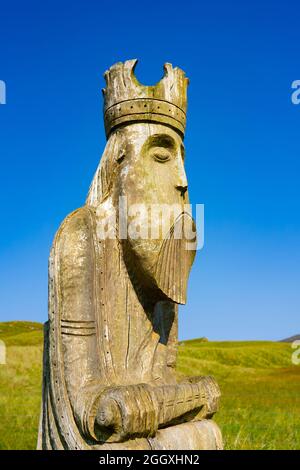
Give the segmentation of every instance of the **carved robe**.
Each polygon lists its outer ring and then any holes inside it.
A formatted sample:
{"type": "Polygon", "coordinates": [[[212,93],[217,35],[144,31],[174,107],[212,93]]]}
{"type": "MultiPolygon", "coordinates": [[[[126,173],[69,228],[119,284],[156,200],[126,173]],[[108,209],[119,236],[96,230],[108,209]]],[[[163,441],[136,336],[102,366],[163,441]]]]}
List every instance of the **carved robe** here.
{"type": "MultiPolygon", "coordinates": [[[[132,448],[132,439],[122,443],[100,443],[95,432],[95,417],[102,391],[108,386],[146,383],[154,386],[176,384],[175,369],[177,346],[177,305],[167,301],[158,302],[155,306],[150,306],[148,311],[143,308],[124,264],[121,246],[119,240],[98,240],[96,230],[96,217],[94,208],[84,206],[67,217],[56,235],[49,261],[49,307],[50,317],[45,329],[43,403],[38,448],[49,449],[112,449],[132,448]],[[111,295],[108,299],[108,294],[115,291],[117,295],[111,295]]],[[[166,430],[159,431],[161,437],[134,439],[134,448],[160,448],[160,439],[175,442],[174,436],[186,433],[182,426],[194,426],[190,430],[198,442],[208,437],[221,447],[218,429],[210,422],[203,421],[197,423],[174,426],[172,435],[168,436],[166,430]]]]}

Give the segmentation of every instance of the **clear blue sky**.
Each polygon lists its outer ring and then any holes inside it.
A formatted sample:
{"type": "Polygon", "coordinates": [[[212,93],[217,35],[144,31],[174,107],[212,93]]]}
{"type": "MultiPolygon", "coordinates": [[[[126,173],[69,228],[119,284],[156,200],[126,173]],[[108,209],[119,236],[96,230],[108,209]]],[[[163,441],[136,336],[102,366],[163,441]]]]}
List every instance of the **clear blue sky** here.
{"type": "Polygon", "coordinates": [[[88,187],[105,144],[102,116],[102,73],[116,61],[138,57],[137,76],[144,84],[153,84],[161,78],[163,63],[167,61],[184,69],[190,79],[188,121],[186,140],[186,165],[192,203],[205,203],[205,247],[197,256],[190,279],[188,304],[180,309],[180,338],[206,336],[211,339],[278,339],[300,332],[300,138],[300,106],[291,104],[291,82],[300,78],[300,4],[295,1],[258,0],[236,1],[128,1],[124,2],[78,1],[17,1],[1,2],[0,55],[0,79],[7,83],[7,104],[0,107],[1,200],[2,204],[0,243],[0,321],[16,319],[43,321],[47,320],[47,258],[54,233],[65,216],[84,202],[88,187]]]}

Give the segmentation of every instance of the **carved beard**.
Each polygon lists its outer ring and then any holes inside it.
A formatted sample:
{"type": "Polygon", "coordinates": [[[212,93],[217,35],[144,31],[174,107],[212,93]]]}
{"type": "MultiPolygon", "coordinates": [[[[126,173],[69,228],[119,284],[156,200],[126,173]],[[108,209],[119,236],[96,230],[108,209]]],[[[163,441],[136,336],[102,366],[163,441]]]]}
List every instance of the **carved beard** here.
{"type": "Polygon", "coordinates": [[[163,242],[158,257],[155,269],[155,279],[158,287],[169,299],[177,303],[182,304],[186,304],[186,294],[188,277],[195,255],[195,248],[188,249],[189,243],[195,244],[195,240],[187,240],[184,236],[184,228],[185,224],[193,224],[194,230],[194,224],[190,215],[186,213],[182,213],[177,219],[169,231],[169,235],[163,242]],[[179,238],[175,238],[178,233],[183,235],[179,238]]]}
{"type": "MultiPolygon", "coordinates": [[[[184,228],[186,224],[190,224],[195,234],[195,226],[190,214],[183,212],[178,217],[173,225],[170,229],[166,238],[162,240],[154,265],[150,268],[146,258],[140,256],[139,249],[134,242],[127,239],[123,245],[125,262],[129,272],[134,278],[135,284],[147,290],[154,302],[161,300],[170,300],[176,303],[182,304],[186,304],[186,294],[188,277],[195,255],[195,249],[196,239],[190,240],[184,237],[185,232],[184,228]],[[193,249],[187,249],[188,246],[193,249]]],[[[143,244],[147,244],[147,239],[143,244]]]]}

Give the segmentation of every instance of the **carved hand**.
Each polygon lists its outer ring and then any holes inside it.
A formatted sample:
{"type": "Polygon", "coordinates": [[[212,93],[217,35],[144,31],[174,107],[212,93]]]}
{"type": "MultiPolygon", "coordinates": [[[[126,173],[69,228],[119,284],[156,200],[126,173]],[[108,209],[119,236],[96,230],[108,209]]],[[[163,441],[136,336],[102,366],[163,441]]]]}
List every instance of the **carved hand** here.
{"type": "Polygon", "coordinates": [[[100,441],[113,442],[119,442],[129,438],[145,436],[146,437],[153,436],[159,427],[172,423],[201,419],[212,416],[217,411],[220,392],[215,380],[211,377],[196,377],[189,383],[184,383],[173,385],[166,385],[155,387],[145,384],[107,388],[102,394],[99,402],[95,430],[100,441]]]}
{"type": "Polygon", "coordinates": [[[109,387],[101,396],[96,417],[95,426],[96,434],[100,441],[113,442],[118,442],[123,441],[131,437],[146,437],[153,436],[158,428],[159,406],[152,388],[145,384],[127,386],[109,387]]]}

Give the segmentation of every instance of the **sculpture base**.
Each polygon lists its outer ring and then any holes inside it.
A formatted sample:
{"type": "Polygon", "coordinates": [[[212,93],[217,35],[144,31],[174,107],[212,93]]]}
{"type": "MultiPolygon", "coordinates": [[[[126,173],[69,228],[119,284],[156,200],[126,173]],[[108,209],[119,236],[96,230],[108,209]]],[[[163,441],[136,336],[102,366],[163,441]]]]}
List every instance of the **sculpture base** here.
{"type": "Polygon", "coordinates": [[[211,420],[203,420],[201,421],[185,423],[158,430],[154,438],[141,438],[127,441],[122,443],[108,444],[93,446],[94,450],[143,450],[222,450],[223,448],[221,431],[215,422],[211,420]]]}
{"type": "Polygon", "coordinates": [[[215,422],[211,420],[203,420],[201,421],[186,423],[159,430],[154,438],[148,439],[152,450],[222,450],[223,448],[221,431],[215,422]]]}

